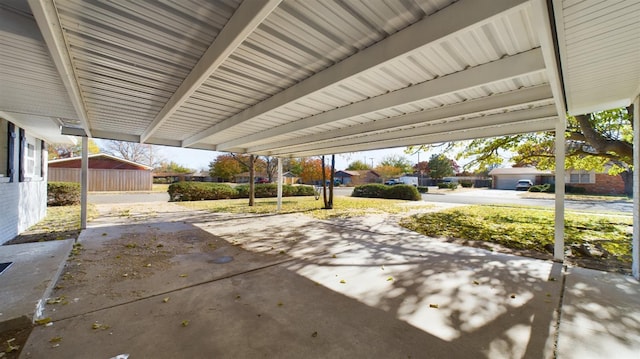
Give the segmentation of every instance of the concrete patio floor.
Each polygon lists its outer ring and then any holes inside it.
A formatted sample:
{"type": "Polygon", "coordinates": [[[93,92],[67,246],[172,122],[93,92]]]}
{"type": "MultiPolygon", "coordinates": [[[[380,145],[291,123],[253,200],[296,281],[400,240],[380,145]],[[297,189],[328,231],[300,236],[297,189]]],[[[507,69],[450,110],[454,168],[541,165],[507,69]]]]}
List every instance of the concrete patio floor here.
{"type": "Polygon", "coordinates": [[[435,241],[401,228],[383,216],[344,220],[319,221],[303,215],[230,215],[190,211],[171,203],[151,203],[104,212],[79,238],[84,250],[69,260],[52,295],[55,303],[46,305],[43,316],[52,318],[53,325],[35,327],[22,352],[21,358],[110,358],[126,353],[132,358],[493,358],[636,358],[640,348],[640,284],[629,277],[579,268],[565,268],[560,264],[435,241]]]}

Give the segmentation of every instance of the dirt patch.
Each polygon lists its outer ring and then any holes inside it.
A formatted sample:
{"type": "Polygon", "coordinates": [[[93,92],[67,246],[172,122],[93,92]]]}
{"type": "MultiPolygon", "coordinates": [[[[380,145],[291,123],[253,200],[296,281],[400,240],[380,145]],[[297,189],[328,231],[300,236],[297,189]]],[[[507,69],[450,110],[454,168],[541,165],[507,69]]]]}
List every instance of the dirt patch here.
{"type": "MultiPolygon", "coordinates": [[[[99,247],[87,249],[80,243],[76,244],[61,276],[54,289],[54,296],[63,299],[57,303],[48,304],[67,304],[70,299],[64,294],[82,288],[87,284],[91,284],[95,293],[101,293],[111,298],[126,296],[139,297],[144,291],[132,289],[128,294],[114,290],[114,286],[120,283],[134,281],[150,277],[157,272],[169,270],[174,264],[171,259],[183,254],[194,253],[206,253],[215,251],[219,247],[227,243],[210,234],[199,229],[195,229],[172,232],[162,232],[152,227],[146,232],[140,233],[125,233],[116,238],[106,239],[99,247]]],[[[108,233],[101,234],[106,237],[108,233]]]]}
{"type": "Polygon", "coordinates": [[[28,322],[26,323],[22,323],[16,327],[0,331],[0,358],[5,359],[17,359],[19,356],[33,328],[28,322]]]}

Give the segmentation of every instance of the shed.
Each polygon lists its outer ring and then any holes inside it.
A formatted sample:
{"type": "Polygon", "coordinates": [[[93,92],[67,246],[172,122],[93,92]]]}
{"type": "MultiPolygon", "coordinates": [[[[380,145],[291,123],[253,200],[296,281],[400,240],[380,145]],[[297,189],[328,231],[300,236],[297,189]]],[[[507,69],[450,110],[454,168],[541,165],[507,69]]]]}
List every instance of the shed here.
{"type": "MultiPolygon", "coordinates": [[[[106,154],[89,155],[89,174],[88,191],[150,191],[152,188],[152,168],[148,166],[106,154]]],[[[59,181],[80,183],[81,161],[81,157],[74,157],[70,158],[49,161],[49,174],[48,179],[50,182],[59,181]]]]}

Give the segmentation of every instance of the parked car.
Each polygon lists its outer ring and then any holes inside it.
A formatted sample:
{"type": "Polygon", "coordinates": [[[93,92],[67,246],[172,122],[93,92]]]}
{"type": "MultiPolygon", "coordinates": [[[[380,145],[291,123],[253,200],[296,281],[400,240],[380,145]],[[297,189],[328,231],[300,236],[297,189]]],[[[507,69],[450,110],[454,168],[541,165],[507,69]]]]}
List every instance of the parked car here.
{"type": "Polygon", "coordinates": [[[518,191],[518,190],[522,190],[527,191],[531,186],[532,188],[533,184],[531,180],[526,179],[522,179],[518,181],[518,182],[515,189],[518,191]]]}
{"type": "Polygon", "coordinates": [[[269,183],[269,180],[266,178],[261,177],[257,177],[254,181],[254,183],[259,184],[269,183]]]}
{"type": "Polygon", "coordinates": [[[391,179],[384,182],[385,185],[392,185],[403,184],[403,182],[398,179],[391,179]]]}

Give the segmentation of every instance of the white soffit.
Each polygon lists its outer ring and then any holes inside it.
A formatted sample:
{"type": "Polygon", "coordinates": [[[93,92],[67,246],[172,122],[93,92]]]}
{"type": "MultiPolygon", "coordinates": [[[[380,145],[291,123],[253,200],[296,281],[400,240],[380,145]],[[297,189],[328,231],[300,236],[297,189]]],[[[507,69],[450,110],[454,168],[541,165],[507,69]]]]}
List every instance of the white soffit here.
{"type": "MultiPolygon", "coordinates": [[[[30,1],[50,51],[58,61],[68,59],[70,64],[58,67],[57,87],[77,88],[79,93],[58,101],[69,112],[59,116],[68,133],[81,134],[84,126],[91,136],[169,145],[263,154],[324,153],[414,144],[424,141],[455,139],[532,130],[553,130],[553,114],[549,113],[553,97],[545,58],[532,17],[532,6],[528,0],[511,0],[307,1],[275,0],[261,3],[265,9],[255,9],[240,0],[163,2],[157,1],[114,2],[57,0],[30,1]],[[73,110],[85,106],[86,121],[73,110]]],[[[28,90],[45,91],[36,84],[29,84],[28,90]]],[[[37,56],[24,54],[29,63],[37,56]]]]}
{"type": "Polygon", "coordinates": [[[640,89],[640,0],[586,0],[582,1],[554,0],[554,7],[565,91],[568,111],[572,116],[629,105],[640,89]]]}

